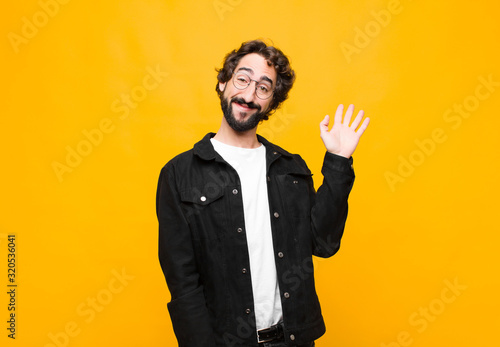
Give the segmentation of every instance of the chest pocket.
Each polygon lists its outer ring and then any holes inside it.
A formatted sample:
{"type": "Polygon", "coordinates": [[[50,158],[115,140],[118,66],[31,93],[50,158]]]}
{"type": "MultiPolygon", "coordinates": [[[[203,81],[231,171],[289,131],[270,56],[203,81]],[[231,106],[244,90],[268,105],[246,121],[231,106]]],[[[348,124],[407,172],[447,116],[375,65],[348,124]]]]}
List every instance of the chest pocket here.
{"type": "Polygon", "coordinates": [[[225,220],[225,212],[224,187],[220,186],[213,182],[207,182],[203,187],[191,187],[180,190],[180,197],[184,213],[193,233],[193,237],[197,239],[209,239],[218,238],[224,228],[225,220]]]}

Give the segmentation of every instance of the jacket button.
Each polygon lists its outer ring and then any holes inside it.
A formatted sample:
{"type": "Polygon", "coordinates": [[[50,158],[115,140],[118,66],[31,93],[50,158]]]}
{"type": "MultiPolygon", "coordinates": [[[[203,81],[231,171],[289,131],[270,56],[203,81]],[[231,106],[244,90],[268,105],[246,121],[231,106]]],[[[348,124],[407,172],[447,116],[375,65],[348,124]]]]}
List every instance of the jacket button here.
{"type": "Polygon", "coordinates": [[[235,195],[238,194],[238,190],[237,189],[233,189],[232,193],[235,195]]]}
{"type": "Polygon", "coordinates": [[[278,252],[278,256],[279,258],[283,258],[284,254],[282,252],[278,252]]]}
{"type": "Polygon", "coordinates": [[[203,203],[204,202],[207,200],[205,196],[201,196],[200,199],[203,203]]]}
{"type": "Polygon", "coordinates": [[[242,271],[243,274],[246,274],[247,273],[247,269],[245,268],[243,268],[242,271]]]}
{"type": "Polygon", "coordinates": [[[246,314],[250,314],[251,312],[251,311],[248,307],[245,311],[246,314]]]}
{"type": "Polygon", "coordinates": [[[286,293],[285,291],[284,296],[287,300],[290,296],[291,295],[287,292],[286,293]]]}
{"type": "Polygon", "coordinates": [[[295,339],[295,337],[292,333],[290,336],[290,340],[294,341],[295,339]]]}
{"type": "Polygon", "coordinates": [[[273,152],[274,155],[278,155],[277,154],[276,150],[275,152],[273,152]]]}
{"type": "Polygon", "coordinates": [[[238,228],[237,231],[239,233],[240,233],[244,230],[242,228],[238,228]]]}
{"type": "Polygon", "coordinates": [[[274,212],[274,216],[275,218],[279,218],[279,213],[278,212],[274,212]]]}
{"type": "Polygon", "coordinates": [[[270,176],[267,176],[267,181],[271,181],[270,176]]]}
{"type": "Polygon", "coordinates": [[[298,184],[298,181],[296,180],[293,181],[294,184],[298,184]]]}

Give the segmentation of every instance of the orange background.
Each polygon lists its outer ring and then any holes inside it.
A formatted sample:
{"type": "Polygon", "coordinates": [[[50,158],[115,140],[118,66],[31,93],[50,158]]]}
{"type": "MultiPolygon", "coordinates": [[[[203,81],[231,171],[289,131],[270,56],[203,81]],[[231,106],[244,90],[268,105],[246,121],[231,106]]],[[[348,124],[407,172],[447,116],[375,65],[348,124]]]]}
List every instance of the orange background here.
{"type": "Polygon", "coordinates": [[[285,107],[260,127],[260,133],[290,151],[301,154],[315,175],[315,185],[321,184],[320,168],[324,152],[317,124],[341,102],[361,108],[373,119],[354,157],[357,178],[350,199],[350,212],[341,250],[334,258],[316,261],[317,286],[327,326],[327,334],[316,342],[318,347],[419,346],[499,346],[499,333],[498,220],[499,119],[500,93],[499,5],[493,1],[284,1],[214,0],[200,1],[78,1],[34,0],[8,3],[0,14],[2,95],[0,142],[2,157],[0,244],[3,293],[7,293],[7,235],[16,233],[17,253],[16,340],[7,337],[9,295],[0,295],[2,346],[176,346],[166,305],[170,298],[157,258],[157,223],[155,213],[155,194],[159,170],[173,156],[188,149],[206,133],[217,130],[222,116],[215,90],[216,72],[225,54],[248,39],[269,38],[290,57],[298,78],[285,107]]]}

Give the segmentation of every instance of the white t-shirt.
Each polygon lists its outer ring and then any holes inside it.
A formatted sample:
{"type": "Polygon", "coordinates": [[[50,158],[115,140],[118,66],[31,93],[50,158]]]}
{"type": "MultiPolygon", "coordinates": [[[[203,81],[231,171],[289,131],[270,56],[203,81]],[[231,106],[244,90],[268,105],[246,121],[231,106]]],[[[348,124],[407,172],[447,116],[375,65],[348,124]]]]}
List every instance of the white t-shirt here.
{"type": "Polygon", "coordinates": [[[264,145],[254,149],[236,147],[225,144],[212,138],[211,143],[224,160],[236,170],[240,179],[244,210],[244,217],[247,241],[250,260],[250,270],[252,282],[257,330],[267,328],[279,322],[282,317],[282,311],[279,288],[277,277],[271,228],[266,176],[266,149],[264,145]]]}

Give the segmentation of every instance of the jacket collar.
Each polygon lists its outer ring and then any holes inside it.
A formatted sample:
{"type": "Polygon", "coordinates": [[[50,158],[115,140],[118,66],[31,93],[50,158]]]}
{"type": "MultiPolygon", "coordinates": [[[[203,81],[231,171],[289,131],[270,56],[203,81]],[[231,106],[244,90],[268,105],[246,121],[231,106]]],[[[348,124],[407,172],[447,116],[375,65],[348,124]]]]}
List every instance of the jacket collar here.
{"type": "MultiPolygon", "coordinates": [[[[210,139],[217,134],[216,133],[210,132],[203,137],[203,139],[196,143],[193,148],[194,154],[205,160],[212,160],[216,159],[216,152],[212,145],[210,139]]],[[[258,141],[263,144],[266,148],[266,153],[280,154],[289,157],[293,157],[290,153],[280,147],[275,145],[268,141],[263,137],[257,134],[258,141]]]]}

